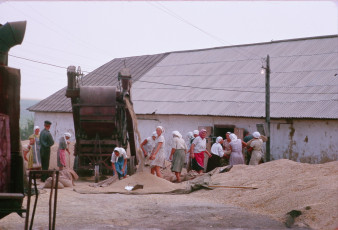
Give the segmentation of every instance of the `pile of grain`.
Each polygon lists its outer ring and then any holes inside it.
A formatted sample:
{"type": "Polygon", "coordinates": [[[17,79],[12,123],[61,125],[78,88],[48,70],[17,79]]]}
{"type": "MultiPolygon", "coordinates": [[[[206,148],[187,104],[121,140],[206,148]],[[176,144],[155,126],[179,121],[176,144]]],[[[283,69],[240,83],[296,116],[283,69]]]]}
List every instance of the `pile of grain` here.
{"type": "Polygon", "coordinates": [[[271,216],[280,221],[284,221],[285,214],[292,210],[299,210],[304,213],[296,219],[296,224],[308,226],[317,229],[335,229],[338,225],[338,161],[321,164],[312,164],[298,163],[290,160],[282,159],[255,166],[238,165],[233,167],[231,171],[223,174],[216,174],[212,176],[212,183],[220,185],[257,187],[259,188],[254,190],[248,189],[232,189],[218,188],[212,191],[199,191],[194,196],[207,196],[214,201],[226,204],[231,204],[243,207],[251,211],[271,216]]]}
{"type": "Polygon", "coordinates": [[[185,190],[185,186],[179,184],[175,184],[146,172],[141,172],[122,180],[120,180],[112,184],[107,187],[92,187],[88,186],[74,189],[77,193],[111,193],[134,194],[157,194],[170,193],[179,190],[185,190]],[[124,188],[127,186],[134,186],[137,184],[143,185],[143,189],[138,189],[133,191],[129,191],[124,188]]]}

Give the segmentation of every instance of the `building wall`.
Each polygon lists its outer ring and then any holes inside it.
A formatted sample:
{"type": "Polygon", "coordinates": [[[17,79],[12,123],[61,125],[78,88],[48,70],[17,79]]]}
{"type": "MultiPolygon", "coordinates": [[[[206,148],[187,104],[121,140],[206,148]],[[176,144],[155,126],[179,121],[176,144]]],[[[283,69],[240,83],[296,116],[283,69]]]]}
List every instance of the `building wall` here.
{"type": "MultiPolygon", "coordinates": [[[[301,162],[312,163],[321,163],[336,160],[338,160],[338,142],[336,141],[338,134],[338,120],[285,119],[277,119],[271,121],[271,159],[288,159],[301,162]]],[[[205,116],[187,116],[165,115],[138,115],[138,130],[140,131],[141,141],[151,135],[155,128],[159,125],[163,126],[166,130],[164,134],[166,142],[165,149],[168,155],[171,148],[172,131],[178,130],[185,138],[187,133],[196,129],[200,126],[233,125],[238,128],[244,128],[252,132],[256,131],[256,124],[264,123],[264,119],[205,116]]],[[[42,127],[44,120],[49,120],[53,123],[51,129],[52,136],[56,141],[65,132],[69,132],[73,135],[71,140],[75,140],[73,120],[71,113],[35,113],[35,125],[42,127]]]]}
{"type": "Polygon", "coordinates": [[[75,135],[73,119],[72,113],[59,113],[39,112],[35,112],[34,119],[34,126],[38,125],[40,128],[40,130],[42,130],[44,126],[44,121],[47,120],[51,121],[52,123],[50,130],[56,144],[59,139],[65,132],[69,132],[72,136],[70,140],[75,142],[75,135]]]}
{"type": "MultiPolygon", "coordinates": [[[[330,161],[338,160],[338,142],[336,141],[338,134],[338,120],[322,120],[300,119],[277,119],[271,121],[271,159],[288,159],[301,162],[312,163],[322,163],[330,161]]],[[[207,116],[179,116],[157,115],[138,115],[138,121],[140,133],[143,139],[151,135],[157,125],[163,126],[166,130],[165,136],[166,142],[166,152],[170,152],[171,135],[172,131],[177,130],[185,137],[188,132],[198,128],[200,126],[229,125],[234,125],[238,128],[246,128],[250,133],[256,131],[256,124],[264,123],[264,119],[248,118],[219,117],[207,116]]]]}

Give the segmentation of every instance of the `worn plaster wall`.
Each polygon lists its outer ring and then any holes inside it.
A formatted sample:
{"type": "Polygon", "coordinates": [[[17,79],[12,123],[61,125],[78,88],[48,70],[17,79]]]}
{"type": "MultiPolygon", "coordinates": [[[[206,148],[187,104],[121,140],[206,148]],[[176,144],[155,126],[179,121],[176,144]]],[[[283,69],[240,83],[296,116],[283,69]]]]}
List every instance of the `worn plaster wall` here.
{"type": "MultiPolygon", "coordinates": [[[[281,159],[283,158],[306,163],[321,163],[329,161],[338,160],[338,144],[337,140],[338,134],[338,120],[322,120],[300,119],[273,119],[271,122],[271,159],[281,159]]],[[[166,131],[164,135],[166,140],[165,151],[169,153],[172,139],[171,132],[177,130],[185,137],[188,132],[198,128],[200,126],[233,125],[238,128],[244,128],[252,132],[256,131],[256,124],[260,123],[264,123],[264,119],[223,117],[207,116],[187,116],[165,115],[138,115],[138,126],[141,136],[141,141],[151,135],[155,130],[156,126],[160,125],[164,127],[166,131]]],[[[75,140],[73,120],[71,113],[40,113],[35,113],[35,125],[39,125],[42,129],[44,120],[49,120],[53,123],[51,130],[54,140],[58,140],[64,132],[69,132],[73,135],[71,140],[75,140]]]]}
{"type": "Polygon", "coordinates": [[[47,120],[51,121],[52,123],[50,130],[55,142],[57,143],[59,139],[65,132],[69,132],[72,136],[70,141],[75,141],[75,134],[72,113],[56,113],[40,112],[36,112],[34,118],[34,126],[38,125],[42,132],[42,130],[44,126],[44,121],[47,120]]]}
{"type": "MultiPolygon", "coordinates": [[[[276,119],[271,121],[271,159],[281,159],[283,158],[306,163],[321,163],[336,160],[338,160],[338,142],[336,141],[338,134],[338,120],[322,120],[300,119],[276,119]]],[[[142,139],[149,137],[158,124],[162,126],[166,129],[165,137],[166,143],[166,153],[170,151],[170,146],[172,138],[171,135],[172,131],[177,130],[185,137],[188,132],[198,128],[200,126],[229,125],[234,125],[238,128],[244,128],[252,132],[256,131],[256,124],[264,123],[264,119],[246,118],[217,117],[207,116],[190,116],[156,115],[138,115],[139,128],[142,139]]]]}
{"type": "Polygon", "coordinates": [[[282,120],[274,121],[271,126],[272,143],[273,159],[279,159],[283,158],[308,163],[322,163],[330,161],[338,160],[338,144],[337,140],[338,130],[338,120],[322,120],[300,119],[293,119],[291,120],[282,120]]]}

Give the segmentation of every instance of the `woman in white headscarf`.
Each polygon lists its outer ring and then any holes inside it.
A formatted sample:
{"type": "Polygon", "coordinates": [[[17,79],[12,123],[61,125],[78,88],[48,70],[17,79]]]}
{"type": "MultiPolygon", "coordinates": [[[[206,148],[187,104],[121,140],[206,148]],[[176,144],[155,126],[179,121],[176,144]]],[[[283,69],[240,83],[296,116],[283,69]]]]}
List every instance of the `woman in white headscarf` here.
{"type": "Polygon", "coordinates": [[[35,126],[34,129],[34,133],[28,137],[30,142],[28,148],[29,151],[25,153],[29,153],[29,158],[27,159],[25,154],[25,159],[28,160],[28,169],[41,169],[41,164],[40,145],[40,139],[39,141],[40,134],[40,130],[39,126],[35,126]]]}
{"type": "Polygon", "coordinates": [[[224,151],[222,147],[222,145],[224,141],[222,137],[220,136],[216,138],[216,142],[212,145],[211,150],[211,158],[208,159],[207,168],[207,172],[211,171],[217,167],[221,167],[221,159],[224,155],[224,151]]]}
{"type": "Polygon", "coordinates": [[[230,137],[231,141],[230,144],[231,150],[229,164],[231,165],[244,164],[244,158],[242,152],[243,145],[246,146],[246,144],[244,141],[243,143],[241,139],[238,139],[236,135],[232,133],[229,137],[230,137]]]}
{"type": "Polygon", "coordinates": [[[253,139],[248,142],[249,150],[252,151],[250,160],[249,165],[258,165],[261,160],[263,156],[263,149],[262,151],[263,141],[261,138],[262,138],[259,132],[257,132],[257,131],[252,134],[253,138],[253,139]]]}
{"type": "Polygon", "coordinates": [[[172,161],[171,171],[174,172],[177,179],[177,182],[181,182],[180,175],[181,177],[181,172],[185,162],[185,158],[187,151],[187,147],[185,142],[181,135],[178,131],[174,131],[172,132],[173,136],[173,140],[171,153],[169,159],[169,160],[173,160],[172,161]]]}
{"type": "Polygon", "coordinates": [[[165,154],[164,149],[165,143],[165,139],[163,135],[164,131],[164,128],[161,126],[157,126],[156,130],[157,136],[157,137],[155,141],[155,146],[149,159],[153,161],[150,163],[151,171],[151,172],[154,176],[156,172],[156,174],[157,176],[162,178],[162,175],[160,169],[164,167],[165,163],[165,154]]]}
{"type": "Polygon", "coordinates": [[[194,140],[191,146],[190,153],[192,160],[192,169],[196,171],[200,174],[203,173],[204,169],[204,154],[206,153],[209,157],[210,159],[211,155],[207,150],[206,147],[206,139],[207,131],[204,129],[202,129],[199,134],[194,140]]]}
{"type": "Polygon", "coordinates": [[[155,130],[152,134],[152,136],[147,138],[141,143],[140,147],[142,150],[144,154],[145,160],[145,165],[149,165],[149,157],[151,154],[155,146],[155,142],[157,135],[156,131],[155,130]]]}
{"type": "Polygon", "coordinates": [[[70,156],[69,148],[68,147],[70,142],[69,141],[71,134],[67,132],[61,137],[60,137],[59,141],[59,145],[57,153],[57,165],[59,168],[59,170],[63,170],[64,167],[66,167],[66,156],[65,152],[67,151],[70,156]]]}
{"type": "Polygon", "coordinates": [[[121,181],[121,178],[126,178],[127,176],[127,156],[126,152],[124,148],[116,147],[113,152],[112,155],[111,159],[113,171],[115,176],[116,174],[121,181]]]}

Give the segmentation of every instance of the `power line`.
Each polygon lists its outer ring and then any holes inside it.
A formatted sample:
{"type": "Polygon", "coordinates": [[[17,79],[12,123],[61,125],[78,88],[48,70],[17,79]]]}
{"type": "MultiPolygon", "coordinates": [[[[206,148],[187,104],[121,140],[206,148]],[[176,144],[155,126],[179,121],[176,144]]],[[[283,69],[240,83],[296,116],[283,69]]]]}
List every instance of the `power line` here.
{"type": "MultiPolygon", "coordinates": [[[[138,80],[138,82],[141,82],[155,84],[170,86],[181,87],[188,88],[201,89],[216,90],[241,92],[258,93],[266,93],[264,92],[260,92],[248,90],[238,90],[226,88],[222,88],[202,87],[194,86],[180,85],[167,83],[163,83],[151,81],[143,80],[138,80]]],[[[10,56],[28,61],[50,66],[58,68],[67,69],[67,67],[65,67],[57,65],[44,62],[38,61],[9,54],[9,56],[10,56]]],[[[272,93],[289,94],[337,94],[335,93],[298,93],[278,92],[274,92],[272,93]]],[[[164,76],[210,76],[210,74],[208,75],[161,75],[164,76]]],[[[229,75],[248,74],[259,74],[257,73],[232,73],[230,74],[222,74],[225,75],[229,75]]],[[[91,73],[100,76],[109,76],[110,78],[110,75],[99,73],[91,73]]],[[[308,70],[311,71],[325,71],[338,70],[338,69],[331,69],[327,70],[323,69],[324,70],[308,70]]],[[[291,73],[296,71],[292,71],[290,72],[276,72],[279,73],[291,73]]],[[[86,73],[90,72],[84,71],[82,72],[86,73]]],[[[298,71],[301,72],[303,71],[298,71]]],[[[309,71],[304,71],[307,72],[309,71]]],[[[331,85],[326,85],[329,86],[331,85]]],[[[302,88],[304,87],[299,87],[302,88]]]]}
{"type": "MultiPolygon", "coordinates": [[[[55,27],[50,26],[42,22],[41,21],[41,20],[36,19],[30,15],[28,15],[23,11],[15,7],[11,4],[7,4],[15,10],[20,12],[26,16],[26,17],[30,18],[34,21],[48,29],[52,31],[56,34],[63,38],[65,38],[64,34],[65,35],[70,39],[74,41],[76,41],[76,43],[81,42],[83,43],[81,44],[85,46],[88,48],[93,48],[98,49],[90,45],[86,44],[88,43],[82,41],[81,39],[75,38],[68,32],[61,34],[60,35],[59,31],[55,30],[55,27]]],[[[59,28],[59,30],[63,31],[63,28],[60,26],[51,21],[52,20],[47,19],[59,28]]],[[[42,17],[46,18],[43,16],[42,16],[42,17]]],[[[39,14],[41,15],[40,12],[39,14]]],[[[44,19],[43,21],[45,21],[44,19]]]]}
{"type": "MultiPolygon", "coordinates": [[[[250,58],[251,59],[246,59],[228,60],[217,61],[207,62],[194,62],[178,64],[162,65],[157,65],[156,67],[160,68],[165,67],[174,67],[179,66],[198,65],[208,64],[225,63],[239,62],[246,61],[252,61],[261,60],[261,58],[252,59],[250,58]]],[[[333,54],[337,54],[338,52],[327,52],[325,53],[317,53],[311,54],[293,55],[277,56],[273,56],[269,57],[274,59],[277,58],[282,58],[289,57],[287,58],[293,57],[312,56],[320,55],[333,54]]]]}
{"type": "MultiPolygon", "coordinates": [[[[230,91],[239,92],[258,93],[265,93],[265,91],[261,92],[248,90],[238,90],[226,88],[221,88],[203,87],[193,86],[181,85],[166,83],[155,82],[142,80],[138,80],[137,82],[141,82],[155,84],[170,86],[181,87],[194,89],[211,90],[230,91]]],[[[316,94],[338,94],[336,93],[318,93],[320,92],[312,93],[302,93],[294,92],[296,93],[288,92],[273,92],[271,93],[288,94],[307,94],[311,95],[316,94]]],[[[145,88],[136,88],[139,89],[147,89],[145,88]]],[[[168,88],[171,89],[176,89],[174,88],[168,88]]],[[[161,88],[164,89],[166,88],[161,88]]],[[[158,89],[157,87],[156,89],[158,89]]]]}
{"type": "Polygon", "coordinates": [[[20,57],[14,55],[8,54],[8,56],[14,57],[19,59],[23,59],[24,60],[33,62],[41,64],[50,66],[58,68],[67,69],[67,67],[65,67],[57,65],[44,62],[34,60],[26,58],[20,57]]]}
{"type": "MultiPolygon", "coordinates": [[[[154,6],[164,12],[185,23],[193,27],[203,33],[210,37],[219,42],[223,45],[226,45],[224,40],[219,38],[200,28],[196,26],[182,17],[172,11],[163,5],[159,3],[157,4],[161,6],[160,7],[154,4],[151,3],[153,2],[146,2],[149,4],[154,6]]],[[[252,55],[262,58],[256,54],[255,54],[248,52],[242,52],[240,51],[241,47],[235,47],[238,48],[238,52],[243,54],[244,56],[249,57],[247,54],[247,53],[254,54],[252,55]]],[[[227,42],[229,45],[233,45],[231,43],[227,42]]]]}
{"type": "MultiPolygon", "coordinates": [[[[208,99],[194,100],[176,101],[172,101],[164,100],[163,101],[157,100],[149,100],[133,99],[133,101],[149,102],[168,103],[190,103],[213,102],[222,102],[241,103],[250,103],[248,104],[257,103],[264,103],[265,105],[265,100],[263,101],[242,101],[224,100],[212,100],[208,99]]],[[[307,101],[287,101],[289,102],[283,101],[275,101],[271,103],[289,103],[308,102],[313,102],[332,101],[338,101],[338,100],[333,99],[335,100],[325,100],[307,101]]]]}
{"type": "Polygon", "coordinates": [[[78,42],[79,41],[83,43],[85,45],[90,48],[94,48],[103,51],[101,52],[106,52],[106,51],[99,49],[101,48],[96,47],[84,40],[80,37],[79,37],[74,33],[71,31],[67,30],[63,27],[53,21],[49,18],[45,16],[37,10],[33,8],[34,7],[28,5],[28,6],[43,18],[47,20],[56,26],[62,31],[63,31],[71,37],[78,42]]]}

